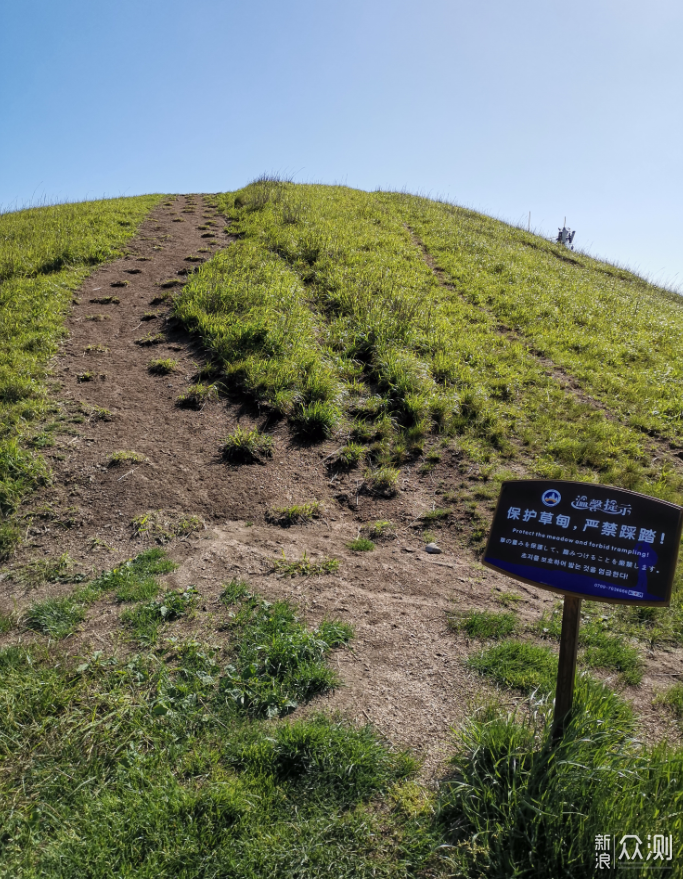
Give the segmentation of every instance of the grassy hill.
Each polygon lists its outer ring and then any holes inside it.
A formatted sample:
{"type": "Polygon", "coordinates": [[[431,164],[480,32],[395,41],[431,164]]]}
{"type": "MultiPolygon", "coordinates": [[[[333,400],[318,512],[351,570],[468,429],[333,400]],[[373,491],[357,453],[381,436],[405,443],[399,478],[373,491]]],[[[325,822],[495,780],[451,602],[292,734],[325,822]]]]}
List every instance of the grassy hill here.
{"type": "MultiPolygon", "coordinates": [[[[493,611],[463,604],[447,615],[452,634],[468,651],[461,675],[480,675],[484,690],[450,744],[451,762],[429,785],[419,779],[420,755],[394,746],[371,724],[361,726],[337,715],[301,713],[300,707],[343,684],[331,658],[354,643],[354,627],[328,616],[313,625],[290,597],[267,600],[239,577],[222,584],[213,622],[183,630],[203,599],[194,586],[168,590],[158,579],[177,568],[177,543],[199,527],[190,515],[159,526],[152,511],[134,519],[137,535],[148,532],[169,546],[136,553],[130,560],[75,575],[64,554],[52,564],[30,556],[31,493],[61,488],[42,454],[62,435],[76,436],[84,416],[65,403],[49,372],[78,289],[95,268],[122,255],[152,210],[170,209],[173,200],[153,196],[31,210],[0,216],[0,550],[7,594],[31,576],[49,592],[20,611],[0,612],[0,875],[0,877],[304,877],[593,876],[597,833],[673,834],[677,859],[683,847],[683,751],[679,742],[640,742],[643,708],[638,689],[652,656],[679,656],[683,643],[683,591],[678,586],[671,609],[610,608],[586,602],[576,716],[559,747],[549,741],[549,722],[559,634],[558,609],[544,609],[532,625],[518,613],[519,594],[503,593],[493,611]],[[78,629],[96,611],[113,607],[116,650],[79,655],[78,629]]],[[[224,220],[231,243],[184,258],[199,265],[156,284],[169,327],[189,332],[202,363],[176,408],[199,410],[219,398],[232,410],[250,413],[254,428],[237,427],[214,449],[226,467],[265,461],[263,481],[277,481],[283,460],[273,459],[273,435],[282,430],[303,451],[325,448],[310,466],[379,504],[397,502],[409,472],[430,487],[431,506],[416,524],[477,565],[501,479],[535,475],[609,483],[683,504],[682,302],[643,279],[472,211],[410,195],[291,183],[264,177],[239,191],[204,198],[224,220]]],[[[332,574],[340,566],[336,558],[308,559],[277,559],[272,570],[283,576],[332,574]]],[[[273,530],[320,517],[318,501],[270,510],[265,520],[273,530]]],[[[358,519],[357,556],[369,555],[396,526],[358,519]]],[[[659,692],[657,711],[683,717],[681,684],[659,692]]],[[[173,377],[177,360],[150,359],[149,373],[173,377]]],[[[161,344],[170,328],[131,341],[130,348],[161,344]]],[[[140,454],[119,450],[106,465],[143,462],[140,454]]],[[[89,301],[128,308],[108,291],[89,301]]],[[[172,222],[187,222],[195,210],[191,201],[172,222]]],[[[213,222],[196,227],[214,242],[213,222]]],[[[125,472],[105,489],[115,497],[125,472]]],[[[163,313],[147,312],[136,326],[163,313]]]]}

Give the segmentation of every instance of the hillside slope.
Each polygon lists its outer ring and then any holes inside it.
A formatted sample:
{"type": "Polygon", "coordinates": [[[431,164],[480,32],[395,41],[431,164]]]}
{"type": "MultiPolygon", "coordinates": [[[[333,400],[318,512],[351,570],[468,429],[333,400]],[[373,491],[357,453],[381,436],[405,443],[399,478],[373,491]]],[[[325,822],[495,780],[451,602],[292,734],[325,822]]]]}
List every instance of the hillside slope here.
{"type": "MultiPolygon", "coordinates": [[[[683,751],[656,742],[680,739],[681,696],[675,686],[683,653],[683,592],[669,609],[623,609],[585,603],[581,648],[580,719],[567,736],[566,761],[548,762],[544,724],[556,666],[559,619],[555,597],[486,571],[478,560],[502,478],[539,475],[612,483],[682,503],[678,337],[683,315],[677,299],[634,276],[470,211],[409,195],[291,184],[264,178],[235,193],[74,205],[69,246],[51,231],[30,260],[17,245],[0,262],[39,280],[1,282],[0,328],[14,353],[2,365],[4,451],[0,453],[6,561],[0,571],[0,684],[1,800],[15,804],[0,820],[0,875],[112,875],[186,876],[424,876],[593,875],[595,826],[627,827],[629,832],[674,833],[662,816],[682,811],[677,776],[683,751]],[[102,237],[94,254],[82,242],[95,217],[102,237]],[[445,763],[456,750],[460,783],[450,785],[445,763]],[[504,719],[515,706],[528,725],[504,719]],[[539,782],[547,800],[534,810],[539,782]]],[[[57,212],[41,218],[49,231],[59,227],[57,212]]]]}

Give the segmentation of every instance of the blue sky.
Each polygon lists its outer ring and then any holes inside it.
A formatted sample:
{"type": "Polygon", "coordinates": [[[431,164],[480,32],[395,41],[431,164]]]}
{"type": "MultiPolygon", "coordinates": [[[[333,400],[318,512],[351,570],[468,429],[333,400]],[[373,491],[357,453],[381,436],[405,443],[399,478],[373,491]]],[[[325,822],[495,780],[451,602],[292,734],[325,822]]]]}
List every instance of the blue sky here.
{"type": "Polygon", "coordinates": [[[292,174],[297,181],[337,182],[366,189],[401,189],[444,197],[512,222],[530,222],[540,234],[554,234],[564,217],[577,232],[575,245],[670,284],[683,285],[683,50],[683,5],[677,0],[580,0],[576,2],[477,0],[307,0],[234,2],[230,0],[117,0],[116,4],[81,0],[5,0],[0,7],[0,201],[5,210],[44,199],[51,201],[158,192],[211,192],[235,189],[265,171],[292,174]]]}

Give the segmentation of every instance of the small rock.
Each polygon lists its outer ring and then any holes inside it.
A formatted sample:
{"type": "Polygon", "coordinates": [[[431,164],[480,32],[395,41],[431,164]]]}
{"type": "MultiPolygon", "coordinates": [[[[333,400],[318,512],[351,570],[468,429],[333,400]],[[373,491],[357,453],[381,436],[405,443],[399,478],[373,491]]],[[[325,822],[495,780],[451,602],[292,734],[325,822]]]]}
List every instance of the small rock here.
{"type": "Polygon", "coordinates": [[[438,544],[431,542],[433,543],[428,543],[425,547],[426,552],[433,554],[439,554],[443,551],[436,545],[438,544]]]}
{"type": "Polygon", "coordinates": [[[404,552],[413,553],[415,550],[413,548],[406,546],[405,546],[401,548],[404,552]]]}

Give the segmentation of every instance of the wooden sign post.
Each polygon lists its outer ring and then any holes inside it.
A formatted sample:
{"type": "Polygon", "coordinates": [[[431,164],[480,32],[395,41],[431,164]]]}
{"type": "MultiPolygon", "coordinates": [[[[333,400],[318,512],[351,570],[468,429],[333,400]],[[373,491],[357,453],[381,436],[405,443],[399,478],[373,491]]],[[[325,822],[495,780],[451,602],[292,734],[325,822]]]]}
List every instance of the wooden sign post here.
{"type": "Polygon", "coordinates": [[[582,599],[621,604],[656,606],[669,606],[683,525],[683,507],[630,491],[589,483],[554,480],[521,480],[503,482],[483,561],[484,565],[517,580],[564,595],[564,603],[552,738],[560,738],[571,715],[582,599]]]}
{"type": "Polygon", "coordinates": [[[565,724],[571,713],[572,708],[580,622],[580,613],[583,599],[567,595],[564,599],[556,691],[554,719],[552,733],[553,741],[562,737],[565,724]]]}

